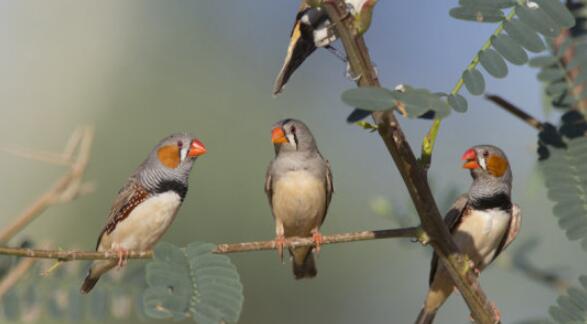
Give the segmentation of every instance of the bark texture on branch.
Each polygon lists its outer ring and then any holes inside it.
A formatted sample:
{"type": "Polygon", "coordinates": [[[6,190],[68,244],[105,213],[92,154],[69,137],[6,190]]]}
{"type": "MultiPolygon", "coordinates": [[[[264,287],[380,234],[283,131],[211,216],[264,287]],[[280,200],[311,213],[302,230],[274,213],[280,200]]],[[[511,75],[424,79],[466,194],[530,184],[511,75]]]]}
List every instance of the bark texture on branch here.
{"type": "MultiPolygon", "coordinates": [[[[475,321],[479,323],[494,323],[497,316],[494,309],[479,286],[476,276],[470,268],[467,257],[460,253],[441,217],[428,183],[425,170],[420,167],[412,150],[399,124],[392,111],[374,112],[372,116],[374,121],[377,125],[379,134],[399,170],[417,210],[423,229],[431,239],[430,243],[447,269],[466,302],[475,321]]],[[[327,12],[345,49],[352,73],[358,77],[357,82],[358,86],[380,86],[377,75],[372,63],[365,43],[362,36],[357,34],[354,28],[352,16],[347,12],[347,6],[343,0],[325,0],[323,5],[327,12]]]]}

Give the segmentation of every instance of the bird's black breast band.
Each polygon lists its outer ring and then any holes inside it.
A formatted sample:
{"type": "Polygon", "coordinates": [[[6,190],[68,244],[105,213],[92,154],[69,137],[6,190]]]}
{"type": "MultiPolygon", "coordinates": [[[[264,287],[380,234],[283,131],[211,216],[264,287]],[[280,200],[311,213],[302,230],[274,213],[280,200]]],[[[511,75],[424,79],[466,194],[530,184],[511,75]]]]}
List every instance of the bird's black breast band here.
{"type": "Polygon", "coordinates": [[[158,193],[163,193],[165,192],[172,191],[176,193],[180,196],[182,201],[185,197],[187,193],[188,188],[185,184],[179,181],[175,180],[165,180],[167,181],[163,181],[156,187],[155,192],[158,193]]]}

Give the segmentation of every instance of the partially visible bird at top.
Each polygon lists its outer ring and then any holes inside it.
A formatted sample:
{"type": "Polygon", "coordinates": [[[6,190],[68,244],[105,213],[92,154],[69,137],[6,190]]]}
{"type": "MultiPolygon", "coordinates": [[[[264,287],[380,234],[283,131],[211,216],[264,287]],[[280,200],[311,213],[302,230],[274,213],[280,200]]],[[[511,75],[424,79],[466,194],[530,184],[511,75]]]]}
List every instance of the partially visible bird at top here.
{"type": "MultiPolygon", "coordinates": [[[[329,162],[323,158],[319,151],[315,140],[311,132],[303,122],[293,119],[286,119],[276,123],[272,130],[272,140],[275,151],[275,157],[268,166],[265,183],[265,189],[276,225],[276,243],[280,257],[283,258],[283,248],[287,238],[294,237],[312,237],[318,253],[322,237],[319,230],[325,218],[334,190],[329,162]]],[[[289,251],[293,258],[293,272],[296,279],[311,278],[317,275],[317,271],[312,253],[313,247],[298,247],[289,251]]]]}
{"type": "MultiPolygon", "coordinates": [[[[307,4],[306,1],[302,1],[295,19],[294,25],[290,34],[290,39],[285,59],[281,69],[274,83],[273,94],[275,95],[279,94],[297,68],[318,48],[326,48],[336,54],[336,50],[330,45],[337,39],[328,16],[322,7],[312,7],[307,4]]],[[[353,15],[361,11],[364,5],[376,1],[370,0],[346,0],[349,10],[353,15]]],[[[346,61],[346,57],[341,59],[346,61]]]]}
{"type": "Polygon", "coordinates": [[[96,251],[115,251],[118,255],[118,260],[97,260],[92,263],[88,273],[81,287],[81,293],[87,293],[95,286],[101,275],[116,266],[122,267],[130,250],[139,251],[150,250],[162,236],[171,224],[185,197],[188,189],[188,178],[193,165],[196,159],[207,152],[205,146],[195,136],[185,133],[171,135],[162,140],[149,154],[146,159],[129,178],[118,194],[108,215],[106,224],[100,233],[96,247],[96,251]]]}

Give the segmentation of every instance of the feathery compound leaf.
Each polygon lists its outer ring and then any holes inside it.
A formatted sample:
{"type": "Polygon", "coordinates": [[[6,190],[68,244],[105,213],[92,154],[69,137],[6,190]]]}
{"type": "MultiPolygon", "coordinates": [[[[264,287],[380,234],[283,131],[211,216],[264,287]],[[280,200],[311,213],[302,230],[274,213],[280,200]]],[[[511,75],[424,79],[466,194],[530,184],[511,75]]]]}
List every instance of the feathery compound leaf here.
{"type": "Polygon", "coordinates": [[[355,88],[344,91],[341,96],[342,101],[348,105],[370,111],[381,111],[389,109],[395,106],[396,97],[393,91],[380,87],[358,87],[360,88],[355,88]]]}
{"type": "Polygon", "coordinates": [[[493,23],[498,22],[504,19],[504,13],[499,9],[488,6],[462,6],[453,8],[449,11],[449,15],[454,18],[457,19],[472,21],[481,22],[493,23]]]}
{"type": "Polygon", "coordinates": [[[493,76],[497,78],[503,78],[507,75],[508,71],[506,63],[503,59],[495,50],[491,49],[487,49],[480,52],[479,55],[480,62],[487,72],[493,76]]]}
{"type": "Polygon", "coordinates": [[[482,75],[478,70],[473,68],[474,69],[468,69],[463,72],[462,76],[465,86],[469,92],[473,95],[479,95],[483,94],[485,87],[485,83],[484,79],[482,75]]]}
{"type": "Polygon", "coordinates": [[[541,167],[545,176],[545,180],[549,198],[556,203],[552,213],[559,219],[559,225],[566,233],[569,240],[581,240],[582,246],[587,251],[587,166],[584,162],[587,157],[587,138],[581,137],[567,141],[568,149],[558,149],[552,150],[552,154],[549,159],[541,163],[541,167]]]}
{"type": "Polygon", "coordinates": [[[154,249],[154,261],[148,264],[146,270],[146,279],[149,286],[143,297],[146,314],[151,317],[158,318],[168,318],[172,317],[177,320],[184,319],[190,316],[199,324],[236,323],[240,315],[244,298],[242,291],[243,289],[238,272],[227,256],[212,254],[213,244],[198,242],[193,242],[183,249],[168,243],[161,243],[154,249]]]}
{"type": "Polygon", "coordinates": [[[546,48],[544,43],[540,37],[536,32],[526,25],[519,20],[514,18],[504,23],[504,28],[509,35],[530,52],[538,53],[544,51],[546,48]]]}
{"type": "Polygon", "coordinates": [[[555,37],[559,35],[561,26],[556,22],[539,6],[531,6],[533,7],[517,5],[516,8],[516,13],[522,22],[531,28],[546,36],[551,37],[555,37]]]}
{"type": "Polygon", "coordinates": [[[528,60],[528,56],[524,49],[515,41],[507,34],[500,34],[497,36],[492,36],[491,41],[494,48],[507,60],[513,64],[520,65],[525,64],[528,60]]]}
{"type": "Polygon", "coordinates": [[[581,276],[579,279],[583,288],[570,287],[567,291],[566,295],[562,295],[557,298],[557,305],[550,307],[549,312],[552,318],[558,323],[587,323],[587,276],[581,276]]]}
{"type": "Polygon", "coordinates": [[[573,15],[566,6],[562,4],[559,0],[534,0],[544,11],[547,15],[551,17],[558,25],[564,28],[572,28],[575,24],[575,19],[573,15]]]}
{"type": "Polygon", "coordinates": [[[456,111],[462,113],[466,112],[468,108],[468,104],[465,98],[462,96],[458,94],[452,95],[452,94],[447,97],[447,101],[450,106],[456,111]]]}
{"type": "Polygon", "coordinates": [[[409,117],[418,117],[432,110],[435,112],[435,118],[442,118],[448,114],[450,110],[447,103],[443,100],[440,100],[438,96],[425,89],[417,89],[407,86],[402,86],[402,90],[390,90],[379,87],[362,87],[346,90],[341,97],[342,101],[351,106],[370,111],[380,111],[389,109],[400,105],[407,113],[409,117]]]}

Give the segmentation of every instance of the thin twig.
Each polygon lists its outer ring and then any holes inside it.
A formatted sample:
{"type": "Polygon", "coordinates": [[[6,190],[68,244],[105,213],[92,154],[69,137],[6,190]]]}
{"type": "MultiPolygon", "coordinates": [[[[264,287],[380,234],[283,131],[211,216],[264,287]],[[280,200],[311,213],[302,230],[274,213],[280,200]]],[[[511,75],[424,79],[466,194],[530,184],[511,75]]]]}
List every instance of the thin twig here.
{"type": "MultiPolygon", "coordinates": [[[[417,238],[419,228],[414,227],[406,228],[383,230],[368,231],[345,233],[336,234],[324,236],[321,245],[341,243],[379,239],[392,238],[417,238]]],[[[243,252],[265,250],[271,250],[276,248],[275,241],[260,241],[253,242],[230,244],[220,244],[214,249],[214,253],[218,253],[222,254],[227,253],[243,252]]],[[[313,246],[315,241],[311,238],[296,238],[287,240],[285,246],[293,248],[307,246],[313,246]]]]}
{"type": "MultiPolygon", "coordinates": [[[[440,120],[436,119],[423,141],[421,157],[420,160],[424,163],[424,167],[428,169],[440,125],[440,120]]],[[[489,49],[492,45],[492,41],[493,37],[497,37],[504,29],[504,25],[514,17],[516,12],[516,8],[512,8],[506,17],[498,26],[482,46],[480,50],[476,53],[467,67],[467,71],[474,68],[480,63],[480,58],[479,54],[483,51],[489,49]]],[[[461,76],[449,94],[453,95],[458,94],[464,84],[464,80],[461,74],[461,76]]]]}
{"type": "Polygon", "coordinates": [[[543,126],[542,122],[527,113],[521,109],[500,96],[488,94],[484,97],[489,100],[495,103],[495,104],[519,118],[534,128],[540,131],[543,130],[543,126]]]}
{"type": "MultiPolygon", "coordinates": [[[[118,259],[118,254],[114,251],[97,252],[93,251],[85,251],[69,250],[71,251],[5,247],[0,247],[0,255],[9,255],[30,258],[54,259],[62,262],[80,260],[93,260],[118,259]]],[[[407,228],[367,231],[343,233],[328,235],[324,235],[321,245],[325,245],[350,242],[392,238],[417,238],[422,231],[416,227],[409,227],[407,228]]],[[[218,254],[270,250],[276,249],[275,240],[261,241],[238,243],[218,244],[212,252],[218,254]]],[[[287,238],[284,247],[292,247],[314,246],[316,242],[311,238],[287,238]]],[[[150,259],[153,255],[152,251],[129,251],[128,259],[150,259]]]]}
{"type": "MultiPolygon", "coordinates": [[[[89,127],[85,127],[82,133],[82,137],[79,143],[79,148],[77,157],[70,167],[69,171],[55,182],[51,188],[43,194],[9,224],[0,230],[0,244],[5,244],[41,214],[50,206],[57,203],[61,203],[69,201],[77,196],[80,188],[84,188],[81,182],[81,179],[88,163],[93,139],[93,129],[89,127]]],[[[71,149],[71,144],[66,145],[66,155],[71,149]]],[[[76,137],[78,132],[75,132],[72,137],[76,137]]]]}
{"type": "MultiPolygon", "coordinates": [[[[420,167],[393,112],[388,110],[384,112],[375,112],[371,115],[378,127],[378,131],[401,174],[416,208],[424,230],[431,239],[430,243],[435,250],[466,302],[475,320],[479,323],[494,323],[498,317],[496,310],[488,301],[479,285],[466,256],[460,253],[441,217],[428,183],[425,170],[420,167]]],[[[328,14],[345,49],[353,74],[361,77],[357,80],[358,86],[380,86],[379,82],[363,38],[354,31],[353,21],[349,17],[346,4],[343,0],[324,0],[323,6],[328,14]]]]}

